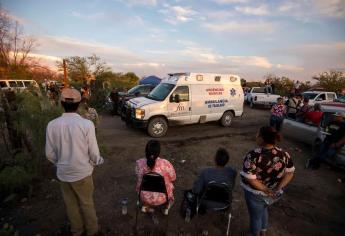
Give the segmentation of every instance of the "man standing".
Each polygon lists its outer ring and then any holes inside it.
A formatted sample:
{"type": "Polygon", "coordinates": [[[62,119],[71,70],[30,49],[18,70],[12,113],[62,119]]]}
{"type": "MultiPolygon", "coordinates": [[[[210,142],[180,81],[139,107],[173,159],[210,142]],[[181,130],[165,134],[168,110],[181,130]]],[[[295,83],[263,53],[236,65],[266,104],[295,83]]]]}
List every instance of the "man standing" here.
{"type": "Polygon", "coordinates": [[[333,122],[330,123],[326,129],[326,132],[330,134],[326,137],[321,145],[320,150],[312,159],[308,159],[306,165],[307,168],[311,167],[313,169],[317,169],[320,167],[320,163],[326,159],[335,156],[338,150],[340,150],[345,144],[345,112],[334,113],[334,118],[333,122]]]}
{"type": "Polygon", "coordinates": [[[46,158],[57,166],[57,177],[60,181],[60,185],[65,203],[67,214],[71,224],[71,232],[74,236],[78,236],[84,233],[88,236],[95,235],[98,231],[98,222],[94,206],[93,195],[94,186],[92,177],[93,167],[103,163],[103,159],[100,155],[95,133],[95,127],[92,122],[83,118],[76,113],[81,99],[81,95],[76,89],[66,88],[61,91],[61,104],[66,112],[62,116],[49,122],[46,133],[46,158]]]}
{"type": "Polygon", "coordinates": [[[288,104],[287,115],[289,118],[296,119],[296,114],[299,108],[300,102],[298,95],[294,94],[292,94],[288,101],[288,104]]]}

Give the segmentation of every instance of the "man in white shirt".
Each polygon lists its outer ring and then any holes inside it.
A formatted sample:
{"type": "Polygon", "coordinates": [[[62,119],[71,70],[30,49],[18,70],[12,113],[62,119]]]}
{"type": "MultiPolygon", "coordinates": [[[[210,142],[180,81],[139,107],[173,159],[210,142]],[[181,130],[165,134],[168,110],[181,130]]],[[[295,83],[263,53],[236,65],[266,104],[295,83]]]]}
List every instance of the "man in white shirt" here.
{"type": "Polygon", "coordinates": [[[83,118],[76,113],[81,99],[81,95],[76,89],[66,88],[61,91],[61,104],[64,108],[65,112],[62,116],[49,122],[46,133],[46,158],[57,166],[57,177],[60,181],[61,188],[66,207],[67,214],[71,223],[71,232],[74,236],[78,236],[84,233],[88,236],[95,235],[98,231],[98,222],[94,206],[93,195],[94,186],[92,177],[93,167],[103,163],[103,159],[100,155],[95,133],[95,128],[92,122],[83,118]]]}

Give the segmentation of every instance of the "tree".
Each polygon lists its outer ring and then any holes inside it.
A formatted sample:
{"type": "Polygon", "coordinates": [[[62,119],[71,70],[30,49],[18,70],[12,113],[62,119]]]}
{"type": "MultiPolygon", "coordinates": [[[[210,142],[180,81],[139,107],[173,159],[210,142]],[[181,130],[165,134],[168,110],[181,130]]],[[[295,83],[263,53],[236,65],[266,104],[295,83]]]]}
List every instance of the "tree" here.
{"type": "MultiPolygon", "coordinates": [[[[98,76],[105,72],[110,70],[108,66],[107,67],[105,62],[101,61],[100,57],[99,57],[94,54],[88,57],[73,56],[64,58],[65,59],[67,63],[66,64],[69,77],[74,81],[77,81],[82,82],[85,84],[90,84],[90,81],[94,79],[98,76]]],[[[61,72],[63,68],[62,62],[57,62],[57,66],[61,72]]]]}
{"type": "Polygon", "coordinates": [[[318,86],[319,86],[328,91],[336,92],[337,93],[341,93],[342,91],[345,87],[345,77],[343,72],[339,71],[331,70],[332,71],[320,73],[318,76],[314,76],[313,79],[317,81],[318,81],[318,86]]]}
{"type": "Polygon", "coordinates": [[[22,29],[18,22],[11,19],[9,15],[5,10],[0,7],[0,69],[1,67],[0,73],[5,77],[12,77],[16,78],[21,77],[25,77],[27,71],[29,67],[34,67],[37,63],[29,55],[32,50],[34,46],[34,39],[24,36],[22,29]]]}

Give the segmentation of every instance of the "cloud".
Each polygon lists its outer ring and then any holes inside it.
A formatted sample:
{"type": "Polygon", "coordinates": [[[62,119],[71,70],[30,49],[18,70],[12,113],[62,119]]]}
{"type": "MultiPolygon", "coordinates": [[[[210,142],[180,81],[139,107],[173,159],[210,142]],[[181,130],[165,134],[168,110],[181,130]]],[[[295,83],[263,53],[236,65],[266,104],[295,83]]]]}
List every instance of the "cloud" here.
{"type": "Polygon", "coordinates": [[[269,14],[268,7],[266,5],[262,5],[258,7],[235,7],[235,9],[238,13],[239,12],[243,14],[250,15],[262,16],[265,16],[269,14]]]}
{"type": "Polygon", "coordinates": [[[241,3],[245,3],[249,1],[247,0],[215,0],[213,1],[219,4],[228,4],[241,3]]]}
{"type": "Polygon", "coordinates": [[[299,66],[290,65],[284,64],[278,64],[277,63],[276,68],[283,70],[290,71],[296,71],[294,72],[300,71],[304,71],[304,68],[299,66]]]}
{"type": "Polygon", "coordinates": [[[85,20],[99,20],[104,19],[106,18],[106,14],[103,12],[92,13],[92,14],[81,13],[77,11],[71,11],[71,16],[73,16],[73,17],[85,20]]]}
{"type": "Polygon", "coordinates": [[[309,51],[322,50],[332,50],[341,51],[345,52],[345,42],[335,42],[331,43],[321,43],[305,44],[300,46],[300,49],[311,50],[309,51]]]}
{"type": "Polygon", "coordinates": [[[228,59],[230,62],[242,67],[248,66],[252,66],[260,68],[269,69],[273,67],[273,66],[268,60],[266,57],[254,56],[227,56],[226,59],[228,59]]]}
{"type": "Polygon", "coordinates": [[[42,52],[49,55],[53,53],[59,57],[73,56],[77,55],[82,56],[87,56],[93,53],[95,53],[105,59],[112,59],[116,57],[118,61],[138,60],[139,58],[135,53],[125,49],[101,43],[96,42],[92,42],[82,41],[74,38],[66,37],[62,37],[45,36],[37,38],[38,43],[40,52],[42,52]]]}
{"type": "Polygon", "coordinates": [[[51,62],[61,61],[62,59],[62,58],[54,56],[47,55],[34,53],[29,53],[29,55],[27,56],[39,59],[43,59],[45,61],[53,61],[51,62]]]}
{"type": "Polygon", "coordinates": [[[278,12],[285,15],[297,17],[298,19],[309,20],[316,17],[337,18],[345,18],[345,0],[308,0],[304,1],[294,0],[293,1],[282,3],[278,8],[278,12]]]}
{"type": "Polygon", "coordinates": [[[219,63],[219,60],[223,58],[223,56],[221,55],[216,54],[210,49],[203,48],[199,47],[187,47],[187,48],[179,52],[181,53],[182,58],[191,58],[195,61],[203,63],[214,64],[219,63]]]}
{"type": "Polygon", "coordinates": [[[179,55],[186,60],[190,60],[194,62],[197,62],[210,65],[225,65],[229,67],[243,68],[250,67],[254,67],[266,69],[272,68],[273,64],[265,57],[257,56],[236,56],[224,55],[214,52],[214,50],[207,48],[201,46],[194,42],[193,46],[187,46],[185,49],[178,52],[179,55]]]}
{"type": "Polygon", "coordinates": [[[129,6],[156,6],[157,4],[157,0],[119,0],[119,1],[124,3],[128,5],[129,6]]]}
{"type": "Polygon", "coordinates": [[[340,69],[345,68],[345,41],[339,41],[341,42],[318,43],[314,43],[302,44],[279,49],[272,51],[272,58],[279,54],[279,58],[280,63],[277,64],[275,69],[281,72],[288,73],[293,76],[306,79],[306,78],[310,79],[312,76],[324,71],[327,71],[333,69],[339,70],[340,69]],[[295,65],[290,65],[290,63],[281,63],[285,61],[289,62],[293,61],[295,65]]]}
{"type": "Polygon", "coordinates": [[[168,73],[182,71],[210,72],[223,73],[236,73],[247,79],[256,79],[269,72],[287,76],[297,79],[311,78],[311,76],[318,73],[329,69],[340,68],[345,68],[345,42],[323,43],[305,44],[283,49],[273,52],[272,56],[262,55],[232,55],[221,53],[192,41],[184,40],[178,40],[179,48],[170,48],[166,50],[159,50],[154,48],[141,51],[133,51],[132,49],[123,47],[115,47],[111,45],[89,41],[89,42],[67,37],[50,37],[41,37],[38,39],[41,45],[37,50],[30,55],[35,58],[39,58],[43,64],[53,67],[56,61],[67,56],[88,56],[93,53],[95,53],[111,65],[114,71],[121,72],[133,71],[139,75],[143,75],[156,74],[160,76],[164,76],[168,73]],[[278,54],[283,56],[275,58],[278,54]]]}
{"type": "Polygon", "coordinates": [[[216,32],[227,33],[265,33],[265,34],[274,32],[275,28],[275,27],[272,23],[261,21],[249,21],[245,22],[245,21],[241,22],[237,21],[227,21],[229,22],[214,23],[216,22],[210,23],[204,23],[203,26],[204,27],[208,29],[216,32]]]}
{"type": "Polygon", "coordinates": [[[136,67],[153,67],[157,68],[160,67],[164,67],[165,65],[165,64],[154,62],[146,62],[144,63],[124,63],[122,64],[123,66],[131,68],[136,67]]]}
{"type": "Polygon", "coordinates": [[[166,15],[166,17],[165,21],[173,25],[176,25],[180,23],[184,23],[193,20],[194,18],[197,14],[198,13],[189,7],[184,7],[176,5],[177,6],[172,6],[168,4],[164,4],[164,8],[158,11],[161,13],[165,15],[166,15]]]}

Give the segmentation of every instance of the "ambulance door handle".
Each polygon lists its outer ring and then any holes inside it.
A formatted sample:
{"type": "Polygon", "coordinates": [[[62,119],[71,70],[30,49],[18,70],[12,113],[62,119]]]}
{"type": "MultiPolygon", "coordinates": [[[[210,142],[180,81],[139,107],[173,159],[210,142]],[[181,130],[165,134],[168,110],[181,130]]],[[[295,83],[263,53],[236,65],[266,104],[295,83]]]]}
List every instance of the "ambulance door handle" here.
{"type": "Polygon", "coordinates": [[[190,106],[189,109],[190,112],[192,110],[190,106]]]}

